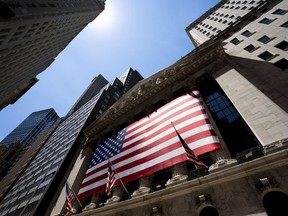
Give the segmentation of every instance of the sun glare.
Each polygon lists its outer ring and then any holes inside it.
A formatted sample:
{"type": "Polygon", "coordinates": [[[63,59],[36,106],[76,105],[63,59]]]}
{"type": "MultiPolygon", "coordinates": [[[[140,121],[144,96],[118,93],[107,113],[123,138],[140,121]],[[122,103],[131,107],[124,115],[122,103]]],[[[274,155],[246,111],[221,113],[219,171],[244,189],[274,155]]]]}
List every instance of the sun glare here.
{"type": "Polygon", "coordinates": [[[111,27],[115,21],[115,16],[116,18],[115,11],[113,8],[113,4],[107,4],[106,2],[105,10],[101,13],[100,14],[92,23],[91,21],[91,26],[94,28],[98,29],[102,31],[111,28],[111,27]]]}

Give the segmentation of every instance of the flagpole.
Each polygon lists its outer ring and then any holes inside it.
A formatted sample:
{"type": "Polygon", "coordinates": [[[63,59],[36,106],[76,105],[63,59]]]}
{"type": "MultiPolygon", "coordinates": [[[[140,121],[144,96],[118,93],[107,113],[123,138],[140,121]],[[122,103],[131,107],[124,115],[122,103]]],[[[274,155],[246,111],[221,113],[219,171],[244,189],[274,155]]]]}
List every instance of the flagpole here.
{"type": "Polygon", "coordinates": [[[113,168],[113,169],[115,172],[123,187],[126,193],[129,194],[129,193],[124,184],[122,181],[122,180],[118,174],[118,173],[114,166],[108,158],[108,163],[110,163],[113,168]]]}
{"type": "Polygon", "coordinates": [[[187,155],[188,157],[193,163],[196,169],[198,169],[202,167],[208,168],[194,153],[185,142],[178,132],[173,123],[172,121],[171,123],[172,125],[180,140],[180,141],[182,144],[185,150],[188,155],[187,155]],[[190,157],[188,153],[186,147],[188,148],[191,155],[190,157]],[[197,164],[198,162],[198,161],[202,164],[197,164]],[[193,156],[193,160],[191,157],[191,156],[193,156]]]}
{"type": "Polygon", "coordinates": [[[175,131],[177,131],[172,121],[171,123],[175,131]]]}
{"type": "Polygon", "coordinates": [[[70,187],[73,194],[81,208],[83,208],[83,207],[79,199],[78,198],[78,197],[72,188],[69,182],[68,181],[67,177],[65,176],[64,176],[66,180],[66,182],[69,186],[70,187]]]}

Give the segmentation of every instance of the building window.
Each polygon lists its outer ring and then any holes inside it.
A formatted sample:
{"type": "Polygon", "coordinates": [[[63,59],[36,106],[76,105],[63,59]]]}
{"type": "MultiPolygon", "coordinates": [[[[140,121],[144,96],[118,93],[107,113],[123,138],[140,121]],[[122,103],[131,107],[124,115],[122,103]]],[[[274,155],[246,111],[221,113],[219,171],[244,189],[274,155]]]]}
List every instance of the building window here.
{"type": "Polygon", "coordinates": [[[281,27],[288,28],[288,21],[286,22],[285,23],[281,25],[281,27]]]}
{"type": "Polygon", "coordinates": [[[240,39],[235,38],[230,41],[230,42],[234,44],[235,45],[239,44],[241,41],[238,40],[240,39]]]}
{"type": "Polygon", "coordinates": [[[251,53],[256,50],[256,47],[251,44],[244,48],[245,50],[251,53]]]}
{"type": "Polygon", "coordinates": [[[265,36],[262,37],[257,40],[261,42],[265,44],[266,44],[272,40],[271,38],[265,35],[265,36]]]}
{"type": "Polygon", "coordinates": [[[272,13],[272,14],[279,15],[283,15],[287,13],[287,10],[279,9],[277,9],[277,10],[272,13]]]}
{"type": "Polygon", "coordinates": [[[287,41],[283,41],[279,43],[280,44],[275,45],[275,47],[280,49],[286,51],[288,50],[288,42],[287,41]]]}
{"type": "Polygon", "coordinates": [[[232,158],[239,152],[243,151],[249,148],[259,145],[257,138],[253,134],[229,99],[221,88],[215,80],[211,77],[203,75],[205,76],[198,78],[200,79],[196,81],[199,83],[199,91],[217,126],[231,154],[232,158]]]}
{"type": "Polygon", "coordinates": [[[240,35],[242,35],[248,37],[249,37],[253,34],[248,30],[247,30],[245,31],[240,35]]]}
{"type": "Polygon", "coordinates": [[[271,59],[275,56],[273,54],[267,51],[264,52],[258,55],[258,57],[266,61],[272,60],[271,59]]]}
{"type": "Polygon", "coordinates": [[[288,68],[288,60],[284,58],[280,60],[273,64],[276,66],[282,69],[283,70],[287,70],[288,68]]]}
{"type": "Polygon", "coordinates": [[[258,23],[267,24],[269,24],[275,20],[267,19],[269,18],[265,18],[263,19],[258,23]]]}

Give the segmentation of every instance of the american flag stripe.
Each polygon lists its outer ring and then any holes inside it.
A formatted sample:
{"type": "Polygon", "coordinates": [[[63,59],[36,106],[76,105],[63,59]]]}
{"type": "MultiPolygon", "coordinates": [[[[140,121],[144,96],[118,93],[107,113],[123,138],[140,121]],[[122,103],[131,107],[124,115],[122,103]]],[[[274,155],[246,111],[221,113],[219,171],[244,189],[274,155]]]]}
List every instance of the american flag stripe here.
{"type": "Polygon", "coordinates": [[[131,143],[135,143],[135,139],[138,140],[142,138],[143,136],[143,131],[148,130],[145,134],[145,138],[151,134],[152,134],[156,132],[160,133],[168,127],[170,125],[167,125],[167,121],[172,120],[176,121],[187,120],[193,118],[196,120],[200,118],[207,117],[205,116],[198,116],[202,114],[203,110],[202,108],[200,111],[200,107],[198,107],[194,109],[189,107],[185,107],[184,109],[179,110],[179,111],[164,118],[159,121],[154,121],[152,122],[152,126],[148,125],[143,125],[143,126],[142,130],[138,129],[139,130],[134,132],[128,131],[127,132],[127,138],[125,138],[125,142],[127,142],[127,147],[131,143]],[[174,117],[177,116],[177,119],[174,117]]]}
{"type": "Polygon", "coordinates": [[[142,130],[150,126],[150,127],[155,125],[155,122],[158,122],[165,118],[167,118],[167,116],[175,116],[179,114],[179,111],[184,110],[196,109],[195,110],[203,109],[203,107],[198,106],[201,104],[200,101],[194,100],[196,99],[188,100],[188,98],[185,100],[178,101],[181,103],[173,104],[173,106],[168,106],[169,108],[168,110],[166,106],[165,112],[162,111],[164,110],[156,110],[158,111],[151,114],[150,114],[149,118],[146,118],[145,120],[147,121],[143,121],[144,119],[143,119],[140,121],[136,122],[133,124],[129,126],[129,132],[127,135],[127,138],[129,138],[129,133],[132,133],[136,130],[142,130]]]}
{"type": "Polygon", "coordinates": [[[74,200],[74,195],[71,188],[67,182],[66,185],[66,210],[70,213],[75,213],[72,204],[74,200]]]}
{"type": "MultiPolygon", "coordinates": [[[[134,145],[128,142],[129,146],[123,146],[122,151],[124,151],[119,154],[120,157],[121,154],[121,158],[125,158],[127,154],[130,158],[134,154],[139,153],[139,151],[143,151],[148,148],[148,149],[153,147],[153,145],[159,147],[157,148],[161,148],[165,147],[171,143],[167,142],[164,142],[168,140],[168,138],[175,137],[175,133],[171,125],[167,125],[162,127],[163,129],[162,131],[152,134],[149,135],[151,136],[144,137],[144,140],[139,140],[141,136],[139,136],[137,141],[134,141],[134,145]],[[163,142],[163,145],[161,146],[158,145],[157,142],[163,142]],[[142,142],[143,145],[138,145],[142,142]]],[[[174,122],[179,124],[182,128],[180,133],[185,133],[182,135],[190,140],[194,139],[196,141],[197,132],[199,133],[203,131],[207,131],[207,127],[208,126],[202,125],[207,123],[207,119],[203,119],[199,121],[195,121],[197,120],[189,117],[191,116],[187,116],[186,118],[180,119],[174,122]],[[188,137],[191,136],[192,133],[192,137],[188,137]],[[182,119],[182,124],[181,122],[182,119]]],[[[93,168],[92,168],[87,176],[93,174],[93,168]]],[[[178,142],[178,139],[174,138],[174,142],[178,142]]],[[[210,130],[209,130],[214,136],[214,131],[210,130]]],[[[197,145],[195,142],[195,147],[197,147],[197,145]]]]}
{"type": "Polygon", "coordinates": [[[196,168],[208,168],[194,153],[189,147],[181,136],[176,129],[175,127],[175,129],[177,134],[179,138],[181,143],[185,150],[187,154],[188,160],[192,161],[196,168]]]}
{"type": "Polygon", "coordinates": [[[113,170],[111,165],[109,161],[108,164],[109,162],[108,167],[108,177],[106,185],[106,193],[109,197],[110,196],[113,189],[117,180],[117,179],[116,175],[115,170],[113,170]]]}
{"type": "MultiPolygon", "coordinates": [[[[167,130],[165,130],[164,135],[159,139],[153,139],[153,136],[156,137],[156,135],[151,136],[152,142],[148,144],[141,148],[139,148],[139,144],[132,148],[126,150],[124,155],[123,151],[122,157],[117,159],[113,160],[113,164],[122,162],[121,165],[127,160],[134,160],[133,156],[138,156],[138,158],[142,158],[146,155],[145,159],[149,160],[152,155],[153,157],[153,153],[157,155],[158,151],[161,150],[164,152],[168,150],[173,149],[173,144],[175,145],[174,148],[178,148],[179,147],[178,143],[179,141],[177,137],[175,137],[175,132],[171,126],[172,125],[167,125],[167,130]],[[158,142],[164,143],[161,146],[156,143],[158,142]]],[[[207,130],[207,127],[202,125],[197,128],[197,133],[195,133],[195,129],[188,130],[190,125],[185,125],[187,126],[183,127],[178,131],[186,138],[187,142],[194,142],[195,149],[202,144],[201,139],[214,133],[213,129],[207,130]],[[192,134],[196,135],[188,136],[192,134]]],[[[86,178],[95,173],[99,173],[99,169],[95,169],[90,171],[86,176],[86,178]]],[[[200,124],[204,124],[207,122],[203,120],[202,122],[197,122],[197,126],[200,124]]],[[[94,176],[90,177],[94,179],[94,176]]],[[[104,166],[105,168],[105,163],[104,166]]]]}
{"type": "MultiPolygon", "coordinates": [[[[159,157],[157,153],[158,152],[151,153],[147,152],[148,156],[144,157],[141,158],[137,160],[134,158],[126,158],[122,160],[125,160],[119,163],[118,162],[117,160],[113,161],[113,164],[117,164],[117,168],[116,166],[115,168],[117,171],[120,178],[122,178],[126,175],[129,175],[129,173],[134,173],[140,170],[141,172],[140,168],[144,169],[145,168],[154,166],[156,164],[152,161],[158,162],[165,161],[168,157],[168,160],[170,156],[172,160],[172,155],[177,156],[183,156],[183,158],[186,158],[186,153],[184,149],[179,149],[179,140],[175,139],[175,143],[174,144],[167,147],[162,150],[163,155],[159,157]],[[137,164],[141,164],[141,166],[137,166],[137,164]]],[[[106,177],[106,172],[104,171],[106,166],[104,164],[101,168],[100,166],[99,169],[95,170],[95,173],[87,178],[85,182],[83,182],[82,187],[84,187],[96,182],[106,177]]],[[[211,143],[211,148],[205,147],[205,151],[211,151],[215,150],[215,149],[214,145],[218,144],[216,143],[212,144],[211,143]]]]}
{"type": "MultiPolygon", "coordinates": [[[[125,134],[125,138],[121,138],[124,143],[120,152],[109,158],[118,174],[124,183],[141,177],[181,162],[187,160],[187,155],[178,138],[171,124],[172,121],[181,135],[191,149],[198,155],[221,148],[219,141],[212,127],[198,94],[196,90],[193,93],[182,96],[165,105],[159,109],[148,117],[134,123],[117,134],[125,134]]],[[[83,198],[105,189],[107,178],[107,159],[104,154],[98,149],[102,148],[107,152],[112,151],[114,147],[109,147],[103,144],[99,144],[99,148],[95,150],[94,159],[93,163],[87,171],[84,177],[79,193],[79,197],[83,198]],[[97,154],[101,154],[101,157],[97,157],[97,154]]]]}
{"type": "MultiPolygon", "coordinates": [[[[192,100],[188,98],[182,98],[186,100],[182,100],[173,101],[176,103],[171,105],[164,108],[167,108],[162,110],[157,110],[157,112],[150,115],[149,118],[142,119],[142,120],[133,124],[129,126],[129,132],[126,136],[128,139],[130,135],[128,134],[131,133],[138,129],[142,129],[148,126],[153,126],[153,124],[161,118],[162,119],[170,114],[175,115],[179,113],[179,109],[180,111],[183,109],[188,108],[185,110],[190,109],[200,109],[199,105],[202,104],[200,101],[196,100],[192,100]],[[176,104],[177,101],[180,102],[176,104]],[[153,118],[152,122],[150,119],[152,119],[153,118]]],[[[200,108],[203,109],[203,107],[200,108]]]]}

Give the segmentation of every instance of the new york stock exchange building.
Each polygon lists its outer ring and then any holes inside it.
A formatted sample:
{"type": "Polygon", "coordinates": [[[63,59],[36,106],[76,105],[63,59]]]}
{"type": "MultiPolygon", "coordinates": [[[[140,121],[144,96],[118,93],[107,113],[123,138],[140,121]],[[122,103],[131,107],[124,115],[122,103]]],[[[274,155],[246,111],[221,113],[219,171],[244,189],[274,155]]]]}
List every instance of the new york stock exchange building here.
{"type": "MultiPolygon", "coordinates": [[[[187,31],[198,47],[167,68],[141,81],[84,130],[85,137],[79,149],[79,153],[74,159],[70,170],[66,173],[68,181],[80,200],[75,199],[72,203],[76,215],[86,216],[91,215],[104,216],[176,216],[199,216],[288,215],[288,153],[287,149],[288,135],[288,104],[287,41],[287,27],[282,27],[287,21],[287,15],[275,11],[287,9],[287,1],[267,1],[260,3],[248,14],[234,24],[207,40],[201,41],[196,33],[212,14],[229,6],[229,1],[222,1],[219,5],[199,20],[193,23],[187,31]],[[261,27],[263,18],[273,19],[274,27],[261,27]],[[274,40],[263,43],[263,35],[274,40]],[[111,192],[108,196],[106,191],[108,182],[111,192]],[[253,49],[247,48],[254,40],[253,49]],[[189,158],[189,148],[194,160],[189,158]],[[108,180],[108,168],[111,178],[108,180]]],[[[52,200],[52,215],[66,213],[65,188],[59,188],[59,195],[52,200]]]]}

